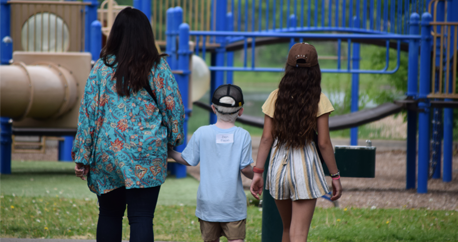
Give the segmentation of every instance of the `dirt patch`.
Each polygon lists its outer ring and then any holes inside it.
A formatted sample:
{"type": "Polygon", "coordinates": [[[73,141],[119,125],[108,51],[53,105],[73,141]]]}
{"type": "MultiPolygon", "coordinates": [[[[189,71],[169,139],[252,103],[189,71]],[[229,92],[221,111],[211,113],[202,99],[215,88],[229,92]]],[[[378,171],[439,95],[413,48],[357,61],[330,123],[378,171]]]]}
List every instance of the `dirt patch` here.
{"type": "MultiPolygon", "coordinates": [[[[428,182],[428,194],[418,194],[416,189],[406,190],[406,155],[404,151],[394,151],[385,151],[376,153],[376,174],[375,178],[342,178],[343,195],[339,201],[340,207],[386,208],[423,208],[437,210],[458,210],[458,171],[456,168],[458,165],[458,155],[454,155],[453,160],[453,166],[455,169],[453,172],[453,181],[446,183],[440,179],[430,179],[428,182]]],[[[330,207],[334,204],[323,199],[319,199],[318,206],[323,207],[330,207]]],[[[328,178],[328,185],[332,181],[328,178]]]]}

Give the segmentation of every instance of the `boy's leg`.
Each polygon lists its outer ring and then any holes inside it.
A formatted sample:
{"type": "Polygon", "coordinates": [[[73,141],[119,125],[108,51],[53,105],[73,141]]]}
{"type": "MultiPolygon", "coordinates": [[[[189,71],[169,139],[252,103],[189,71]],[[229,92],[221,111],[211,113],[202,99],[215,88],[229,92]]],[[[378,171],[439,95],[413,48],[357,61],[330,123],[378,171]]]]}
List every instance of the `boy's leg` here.
{"type": "Polygon", "coordinates": [[[154,214],[157,202],[160,189],[160,185],[156,187],[135,189],[126,189],[126,199],[128,206],[128,216],[130,227],[130,242],[150,242],[154,241],[153,222],[154,214]]]}
{"type": "Polygon", "coordinates": [[[221,223],[222,233],[228,240],[230,242],[243,242],[245,238],[246,234],[246,219],[242,220],[233,222],[221,223]]]}
{"type": "Polygon", "coordinates": [[[290,242],[290,230],[292,214],[292,203],[293,203],[291,199],[286,199],[288,200],[275,200],[276,206],[279,212],[280,216],[282,220],[283,228],[282,238],[282,242],[290,242]]]}
{"type": "Polygon", "coordinates": [[[221,237],[222,232],[221,227],[221,223],[217,222],[210,222],[199,219],[200,226],[202,239],[206,242],[218,242],[220,237],[221,237]]]}
{"type": "Polygon", "coordinates": [[[292,202],[292,216],[291,223],[290,236],[291,242],[302,241],[300,242],[307,241],[307,238],[314,211],[316,204],[317,199],[309,199],[305,200],[299,200],[292,202]]]}
{"type": "Polygon", "coordinates": [[[125,187],[121,187],[105,194],[98,196],[99,206],[99,217],[97,225],[97,231],[96,235],[97,241],[102,242],[121,242],[122,238],[122,222],[124,214],[126,208],[125,193],[125,187]]]}

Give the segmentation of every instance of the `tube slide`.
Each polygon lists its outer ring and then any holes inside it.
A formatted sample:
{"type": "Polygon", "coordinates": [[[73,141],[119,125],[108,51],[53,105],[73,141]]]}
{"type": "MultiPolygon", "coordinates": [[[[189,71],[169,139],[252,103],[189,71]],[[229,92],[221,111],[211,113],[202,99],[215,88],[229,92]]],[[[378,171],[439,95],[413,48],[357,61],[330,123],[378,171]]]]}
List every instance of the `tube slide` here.
{"type": "Polygon", "coordinates": [[[32,118],[40,120],[57,118],[71,109],[77,100],[77,84],[74,78],[69,71],[62,67],[51,63],[40,63],[36,65],[26,65],[21,62],[16,62],[8,66],[0,66],[0,77],[1,81],[0,104],[1,116],[9,117],[16,121],[26,118],[32,118]]]}

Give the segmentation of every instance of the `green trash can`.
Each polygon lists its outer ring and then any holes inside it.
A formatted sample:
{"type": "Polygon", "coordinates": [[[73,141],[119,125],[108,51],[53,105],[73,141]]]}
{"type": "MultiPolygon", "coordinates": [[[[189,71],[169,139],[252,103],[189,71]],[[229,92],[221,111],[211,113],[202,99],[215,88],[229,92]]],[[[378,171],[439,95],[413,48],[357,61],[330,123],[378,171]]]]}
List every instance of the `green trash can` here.
{"type": "Polygon", "coordinates": [[[264,169],[265,168],[263,176],[264,182],[264,186],[262,196],[262,233],[261,242],[277,242],[282,240],[282,231],[283,231],[281,218],[273,198],[270,194],[268,190],[265,190],[265,182],[269,165],[270,159],[270,153],[269,153],[266,160],[264,169]]]}
{"type": "MultiPolygon", "coordinates": [[[[374,178],[375,176],[376,147],[372,146],[357,146],[339,145],[335,145],[335,155],[336,163],[342,177],[374,178]]],[[[326,166],[327,165],[323,165],[325,175],[329,175],[329,172],[326,166]]]]}

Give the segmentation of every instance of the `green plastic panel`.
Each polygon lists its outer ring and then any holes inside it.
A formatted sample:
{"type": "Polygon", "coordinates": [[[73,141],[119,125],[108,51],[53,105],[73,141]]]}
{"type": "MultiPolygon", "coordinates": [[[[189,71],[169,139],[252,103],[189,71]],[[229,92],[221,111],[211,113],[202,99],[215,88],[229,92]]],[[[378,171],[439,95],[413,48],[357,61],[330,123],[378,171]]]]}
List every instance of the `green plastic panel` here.
{"type": "MultiPolygon", "coordinates": [[[[277,242],[282,240],[283,227],[280,215],[276,206],[275,201],[270,194],[268,190],[265,190],[265,185],[263,189],[262,198],[262,214],[263,212],[262,219],[262,242],[277,242]]],[[[270,158],[270,152],[266,159],[265,166],[265,170],[263,176],[264,182],[264,186],[265,184],[266,184],[265,180],[267,176],[267,171],[269,166],[270,158]]]]}
{"type": "MultiPolygon", "coordinates": [[[[371,178],[375,178],[375,155],[376,151],[375,147],[357,146],[335,146],[335,157],[338,168],[342,177],[350,177],[371,178]]],[[[327,165],[323,165],[324,171],[326,175],[329,175],[329,172],[326,166],[327,165]]]]}

